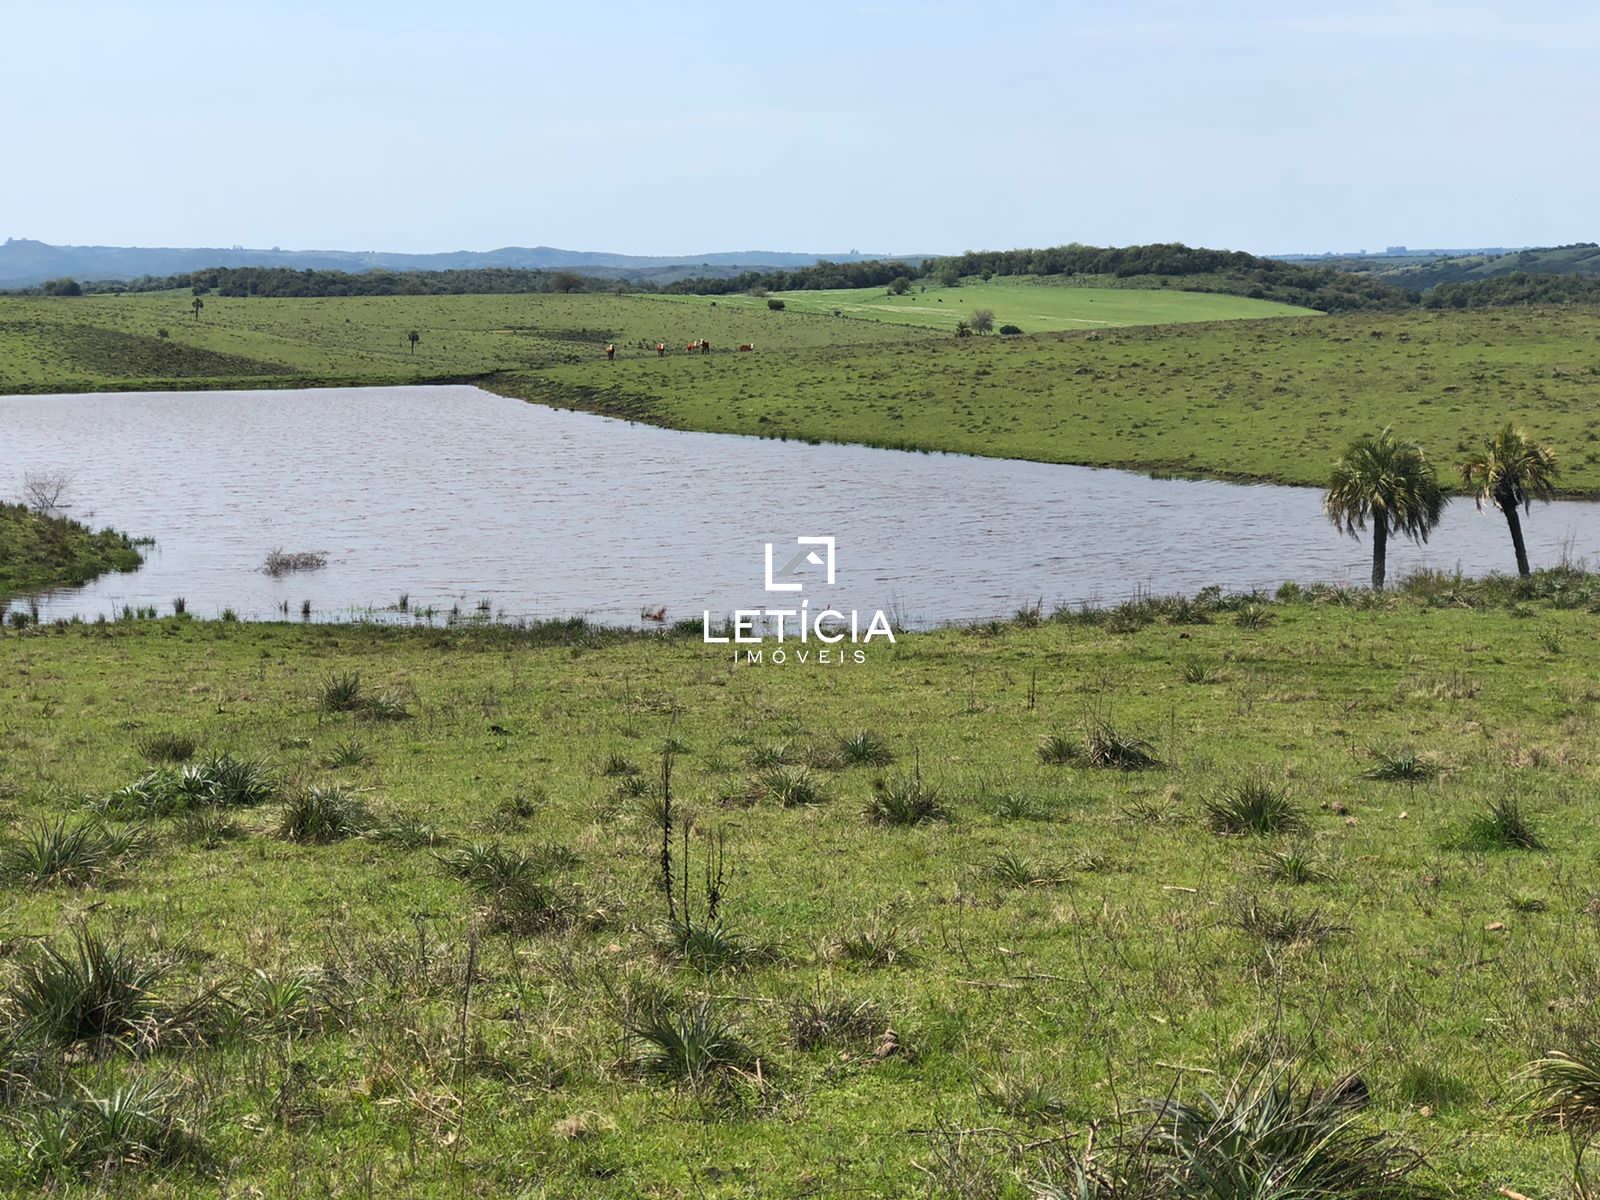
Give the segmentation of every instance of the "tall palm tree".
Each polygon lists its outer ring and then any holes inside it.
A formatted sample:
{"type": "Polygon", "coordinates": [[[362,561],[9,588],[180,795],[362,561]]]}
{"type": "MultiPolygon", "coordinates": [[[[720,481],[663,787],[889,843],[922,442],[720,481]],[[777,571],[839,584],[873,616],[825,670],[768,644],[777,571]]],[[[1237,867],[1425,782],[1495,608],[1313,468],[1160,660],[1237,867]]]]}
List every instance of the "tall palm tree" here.
{"type": "Polygon", "coordinates": [[[1531,573],[1517,508],[1529,511],[1534,498],[1548,502],[1554,495],[1554,481],[1559,472],[1554,451],[1547,445],[1530,440],[1525,432],[1509,422],[1461,464],[1461,473],[1466,485],[1476,490],[1476,504],[1481,511],[1487,501],[1504,513],[1510,531],[1519,574],[1525,577],[1531,573]]]}
{"type": "Polygon", "coordinates": [[[1396,439],[1387,426],[1380,434],[1358,437],[1335,463],[1323,506],[1325,514],[1341,532],[1354,537],[1371,522],[1373,534],[1372,589],[1382,590],[1385,578],[1387,541],[1390,533],[1400,533],[1422,544],[1439,520],[1446,500],[1430,463],[1417,443],[1396,439]]]}

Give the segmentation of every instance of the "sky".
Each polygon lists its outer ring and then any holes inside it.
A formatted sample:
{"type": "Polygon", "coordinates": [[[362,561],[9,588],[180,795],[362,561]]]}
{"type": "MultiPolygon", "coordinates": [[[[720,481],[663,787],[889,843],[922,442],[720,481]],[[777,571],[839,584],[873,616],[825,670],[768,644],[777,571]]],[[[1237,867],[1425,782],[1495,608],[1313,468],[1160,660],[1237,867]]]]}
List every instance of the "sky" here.
{"type": "Polygon", "coordinates": [[[1600,91],[1592,85],[1600,42],[1600,7],[1584,3],[1186,3],[674,4],[246,0],[94,4],[8,2],[0,38],[0,235],[71,244],[270,247],[424,252],[531,244],[651,255],[750,250],[952,253],[968,249],[1170,241],[1271,253],[1418,247],[1522,246],[1600,240],[1600,91]]]}

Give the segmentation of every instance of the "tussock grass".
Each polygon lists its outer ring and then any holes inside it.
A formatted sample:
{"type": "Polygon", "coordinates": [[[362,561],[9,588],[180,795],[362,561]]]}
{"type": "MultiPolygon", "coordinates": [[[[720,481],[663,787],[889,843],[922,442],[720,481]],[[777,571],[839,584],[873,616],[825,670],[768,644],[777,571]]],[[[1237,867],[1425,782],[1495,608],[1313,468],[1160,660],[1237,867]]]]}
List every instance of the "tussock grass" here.
{"type": "Polygon", "coordinates": [[[286,840],[314,844],[322,844],[360,835],[371,826],[371,817],[366,807],[355,794],[338,787],[310,787],[293,795],[285,804],[279,818],[278,834],[286,840]]]}
{"type": "Polygon", "coordinates": [[[158,991],[167,975],[166,964],[122,941],[109,939],[85,926],[78,926],[64,949],[47,942],[41,946],[36,960],[24,964],[7,994],[24,1028],[31,1034],[59,1044],[104,1040],[131,1045],[156,1041],[166,1007],[158,991]]]}
{"type": "Polygon", "coordinates": [[[895,754],[886,741],[870,730],[862,729],[839,738],[837,748],[840,759],[848,766],[887,766],[895,760],[895,754]]]}
{"type": "Polygon", "coordinates": [[[709,999],[691,1000],[657,997],[625,1019],[625,1030],[644,1049],[640,1064],[644,1076],[658,1082],[700,1089],[715,1083],[728,1082],[730,1076],[745,1076],[755,1070],[759,1055],[732,1021],[709,999]]]}
{"type": "Polygon", "coordinates": [[[1416,783],[1432,780],[1439,776],[1440,768],[1436,762],[1418,755],[1413,749],[1391,751],[1373,750],[1374,765],[1361,774],[1363,778],[1376,781],[1416,783]]]}
{"type": "Polygon", "coordinates": [[[1273,782],[1264,774],[1256,773],[1226,788],[1215,797],[1204,801],[1207,823],[1215,832],[1238,835],[1268,835],[1296,832],[1305,827],[1304,814],[1290,799],[1286,788],[1273,782]]]}
{"type": "Polygon", "coordinates": [[[186,1106],[171,1086],[149,1078],[134,1078],[100,1095],[86,1087],[28,1108],[15,1119],[13,1137],[17,1150],[17,1170],[26,1181],[42,1185],[66,1184],[84,1176],[104,1182],[120,1172],[201,1163],[206,1147],[183,1113],[186,1106]]]}
{"type": "Polygon", "coordinates": [[[949,814],[936,788],[924,782],[919,775],[874,780],[873,793],[863,812],[870,823],[881,825],[909,827],[947,818],[949,814]]]}
{"type": "Polygon", "coordinates": [[[1542,850],[1547,847],[1524,813],[1519,800],[1513,795],[1493,797],[1482,811],[1469,820],[1457,843],[1460,848],[1478,850],[1513,849],[1542,850]]]}
{"type": "Polygon", "coordinates": [[[94,819],[72,822],[63,816],[53,821],[40,821],[0,852],[0,879],[36,887],[54,884],[85,886],[98,882],[115,867],[142,852],[148,843],[146,831],[138,826],[115,830],[94,819]]]}
{"type": "Polygon", "coordinates": [[[786,1016],[790,1045],[803,1052],[823,1048],[844,1049],[861,1048],[879,1039],[890,1026],[887,1016],[876,1001],[846,996],[818,996],[794,999],[787,1005],[786,1016]]]}
{"type": "Polygon", "coordinates": [[[169,816],[207,807],[226,808],[254,807],[276,799],[281,785],[271,766],[262,760],[237,758],[222,752],[180,769],[159,768],[97,802],[101,811],[111,815],[169,816]]]}
{"type": "Polygon", "coordinates": [[[808,767],[785,765],[771,768],[762,775],[758,782],[758,790],[762,797],[783,807],[812,806],[827,803],[828,797],[821,782],[808,767]]]}
{"type": "Polygon", "coordinates": [[[166,732],[148,735],[138,740],[136,747],[141,756],[150,763],[156,765],[187,762],[196,754],[198,746],[195,738],[185,734],[166,732]]]}

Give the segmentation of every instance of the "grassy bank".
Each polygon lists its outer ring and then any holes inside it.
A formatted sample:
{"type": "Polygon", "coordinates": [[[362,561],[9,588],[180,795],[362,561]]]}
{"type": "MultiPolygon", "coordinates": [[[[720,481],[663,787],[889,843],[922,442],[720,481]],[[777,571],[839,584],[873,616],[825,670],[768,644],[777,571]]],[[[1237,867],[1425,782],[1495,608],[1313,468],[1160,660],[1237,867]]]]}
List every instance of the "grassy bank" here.
{"type": "MultiPolygon", "coordinates": [[[[1595,579],[1546,576],[1486,603],[1482,591],[1439,578],[1387,599],[1327,591],[1292,602],[1144,603],[1101,615],[908,636],[857,666],[737,667],[698,640],[632,638],[569,626],[455,631],[146,621],[0,636],[0,785],[5,823],[5,1075],[12,1115],[0,1139],[18,1190],[56,1173],[81,1195],[100,1187],[95,1167],[54,1166],[42,1137],[53,1097],[102,1097],[144,1080],[150,1167],[128,1166],[115,1186],[158,1194],[243,1193],[610,1196],[1027,1195],[1099,1121],[1102,1164],[1141,1098],[1214,1092],[1261,1064],[1292,1065],[1300,1092],[1358,1074],[1372,1102],[1349,1119],[1426,1154],[1431,1185],[1548,1196],[1564,1184],[1568,1141],[1523,1102],[1522,1066],[1551,1048],[1575,1050],[1600,1021],[1596,717],[1595,579]],[[156,973],[107,1040],[67,1018],[21,1019],[51,961],[80,926],[156,973]],[[76,827],[103,811],[113,835],[69,883],[17,848],[49,821],[76,827]],[[660,892],[663,749],[672,759],[677,931],[660,892]],[[223,764],[180,781],[167,761],[221,753],[262,764],[263,781],[223,764]],[[721,849],[717,922],[706,917],[705,864],[721,849]]],[[[112,1135],[92,1110],[79,1114],[91,1151],[112,1135]]]]}
{"type": "Polygon", "coordinates": [[[68,518],[40,515],[19,504],[0,502],[0,599],[21,592],[81,584],[107,572],[135,570],[143,559],[128,537],[111,529],[96,531],[68,518]]]}
{"type": "MultiPolygon", "coordinates": [[[[211,298],[196,322],[185,294],[0,300],[0,392],[477,382],[502,393],[680,428],[881,445],[1313,485],[1325,484],[1330,462],[1353,437],[1388,425],[1421,441],[1452,479],[1455,463],[1489,431],[1511,418],[1558,450],[1565,495],[1600,494],[1600,422],[1587,403],[1599,370],[1600,312],[1579,307],[1244,320],[958,340],[937,329],[818,311],[770,311],[750,298],[595,296],[464,296],[273,300],[211,298]],[[686,355],[683,345],[704,337],[714,353],[686,355]],[[618,345],[616,362],[603,358],[606,343],[618,345]],[[731,352],[749,341],[755,353],[731,352]]],[[[1143,303],[1233,300],[1101,288],[1143,303]]],[[[1095,290],[1005,282],[1004,289],[1054,295],[1095,290]]],[[[949,290],[967,307],[982,285],[949,290]]]]}

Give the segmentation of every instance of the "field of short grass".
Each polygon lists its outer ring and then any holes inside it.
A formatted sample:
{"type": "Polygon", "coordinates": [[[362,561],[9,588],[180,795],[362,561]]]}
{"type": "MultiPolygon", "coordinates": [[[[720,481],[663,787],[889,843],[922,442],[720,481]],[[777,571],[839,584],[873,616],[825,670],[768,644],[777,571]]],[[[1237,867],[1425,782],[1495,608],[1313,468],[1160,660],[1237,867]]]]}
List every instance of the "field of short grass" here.
{"type": "Polygon", "coordinates": [[[1073,1160],[1094,1170],[1188,1162],[1134,1147],[1152,1097],[1192,1101],[1289,1070],[1294,1103],[1357,1136],[1426,1155],[1416,1186],[1548,1196],[1567,1186],[1569,1141],[1525,1099],[1524,1066],[1552,1049],[1579,1053],[1600,1028],[1598,581],[1546,575],[1487,604],[1480,589],[1437,578],[1396,597],[1322,591],[1285,603],[1220,598],[905,637],[851,668],[738,667],[696,639],[623,637],[566,625],[523,631],[133,621],[0,635],[0,815],[4,819],[0,1166],[16,1192],[52,1182],[64,1194],[236,1195],[591,1196],[1074,1196],[1073,1160]],[[661,892],[663,760],[669,754],[675,917],[661,892]],[[83,971],[129,987],[85,1008],[83,971]]]}
{"type": "MultiPolygon", "coordinates": [[[[1059,277],[1008,277],[983,281],[974,277],[953,288],[918,280],[905,295],[893,295],[885,288],[848,289],[773,293],[770,298],[784,301],[785,310],[909,325],[952,332],[978,308],[993,312],[995,329],[1008,324],[1033,333],[1129,326],[1316,315],[1312,309],[1230,295],[1180,291],[1174,288],[1115,288],[1059,277]]],[[[719,304],[766,310],[768,298],[745,295],[718,297],[719,304]]],[[[704,297],[680,297],[680,301],[704,303],[704,297]]]]}
{"type": "Polygon", "coordinates": [[[1340,316],[1151,327],[1009,338],[989,337],[737,356],[701,372],[628,362],[555,367],[533,377],[496,380],[495,389],[683,428],[883,445],[1322,486],[1334,459],[1354,437],[1392,425],[1401,435],[1419,440],[1451,484],[1464,453],[1508,419],[1555,447],[1563,470],[1562,487],[1572,494],[1600,493],[1600,418],[1590,401],[1600,380],[1600,311],[1579,308],[1340,316]]]}

